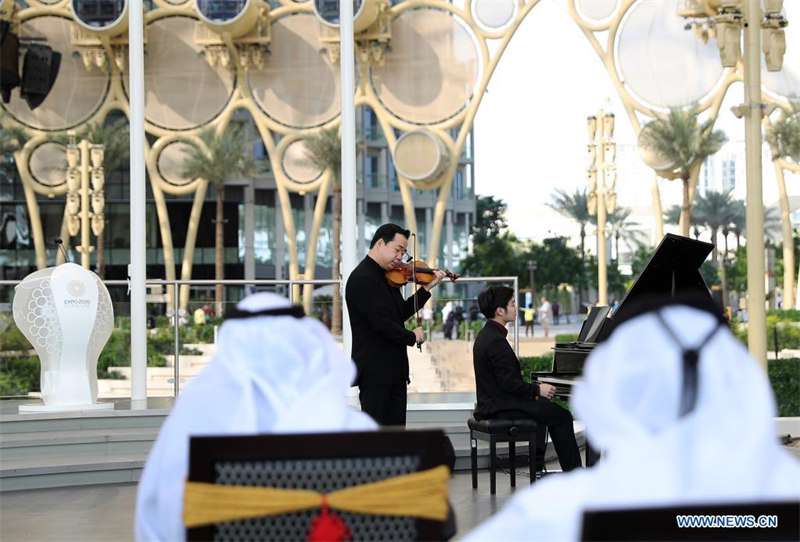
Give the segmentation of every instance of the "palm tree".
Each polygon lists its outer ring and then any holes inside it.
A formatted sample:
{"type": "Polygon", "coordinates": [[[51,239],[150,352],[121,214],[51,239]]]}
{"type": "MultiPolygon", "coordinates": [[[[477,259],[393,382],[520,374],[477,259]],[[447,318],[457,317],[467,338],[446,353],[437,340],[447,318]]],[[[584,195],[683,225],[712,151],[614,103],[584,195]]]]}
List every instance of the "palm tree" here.
{"type": "Polygon", "coordinates": [[[680,218],[682,210],[681,205],[673,205],[664,212],[664,222],[674,225],[678,225],[680,222],[680,218]]]}
{"type": "MultiPolygon", "coordinates": [[[[741,245],[740,241],[743,235],[746,231],[746,212],[745,203],[740,200],[734,200],[733,205],[731,222],[727,231],[735,235],[736,243],[735,253],[738,252],[741,245]]],[[[781,219],[775,213],[774,208],[764,208],[764,225],[766,230],[775,225],[781,219]]],[[[722,228],[723,234],[725,234],[725,228],[722,228]]]]}
{"type": "Polygon", "coordinates": [[[781,115],[777,121],[772,124],[767,132],[767,140],[772,150],[773,158],[783,158],[790,157],[796,162],[800,162],[800,100],[791,100],[789,109],[782,109],[781,115]]]}
{"type": "Polygon", "coordinates": [[[21,148],[27,139],[26,133],[19,127],[5,120],[6,113],[0,110],[0,167],[4,167],[13,161],[8,157],[13,157],[13,153],[21,148]]]}
{"type": "MultiPolygon", "coordinates": [[[[580,243],[581,273],[583,273],[585,266],[585,247],[586,225],[591,223],[592,218],[588,211],[588,198],[585,189],[576,189],[574,193],[570,194],[562,189],[556,189],[554,194],[551,195],[551,201],[547,205],[562,215],[572,219],[578,223],[580,227],[580,243]]],[[[578,287],[578,307],[582,301],[582,288],[578,287]]]]}
{"type": "MultiPolygon", "coordinates": [[[[341,209],[342,205],[341,184],[341,140],[337,128],[329,127],[304,138],[307,159],[321,171],[328,171],[332,178],[333,184],[333,194],[332,217],[333,221],[332,244],[332,277],[337,277],[340,269],[341,251],[340,245],[341,235],[341,209]]],[[[340,288],[334,288],[332,304],[331,330],[333,334],[341,334],[342,324],[342,301],[340,288]]]]}
{"type": "Polygon", "coordinates": [[[717,152],[727,140],[723,131],[713,131],[713,118],[701,124],[698,121],[698,107],[694,105],[688,109],[672,108],[667,118],[659,118],[646,124],[641,130],[641,145],[654,151],[676,165],[674,172],[683,182],[683,205],[681,211],[681,235],[689,237],[692,198],[691,194],[702,164],[707,157],[717,152]]]}
{"type": "Polygon", "coordinates": [[[584,259],[585,245],[586,225],[592,223],[592,218],[589,214],[588,209],[588,200],[586,190],[576,189],[573,194],[568,194],[564,189],[556,189],[554,194],[551,195],[551,201],[547,205],[562,215],[572,219],[578,223],[580,227],[581,251],[580,249],[581,258],[584,259]]]}
{"type": "Polygon", "coordinates": [[[770,145],[778,183],[783,244],[784,272],[783,282],[784,284],[783,307],[794,308],[796,293],[794,278],[794,244],[790,213],[783,166],[780,162],[788,157],[796,162],[800,162],[800,101],[791,101],[789,110],[783,109],[780,117],[767,129],[767,140],[770,145]]]}
{"type": "Polygon", "coordinates": [[[616,266],[619,266],[619,241],[622,240],[631,252],[634,252],[645,244],[644,233],[638,228],[640,224],[629,219],[632,212],[631,208],[619,207],[614,212],[607,214],[607,223],[610,229],[610,235],[615,241],[616,266]]]}
{"type": "MultiPolygon", "coordinates": [[[[189,179],[200,178],[214,184],[216,188],[215,253],[215,281],[224,281],[224,202],[225,182],[230,179],[250,176],[258,174],[254,159],[246,142],[241,124],[232,124],[218,134],[211,128],[199,134],[203,147],[192,145],[184,159],[181,169],[181,174],[189,179]]],[[[223,285],[218,283],[215,289],[215,308],[217,316],[222,313],[223,293],[223,285]]]]}
{"type": "MultiPolygon", "coordinates": [[[[695,203],[692,215],[696,224],[706,227],[710,230],[712,243],[716,243],[718,234],[722,229],[732,224],[740,212],[741,206],[733,199],[732,190],[722,192],[708,191],[704,194],[696,194],[695,203]]],[[[718,263],[718,250],[713,250],[712,255],[712,261],[716,266],[718,263]]]]}

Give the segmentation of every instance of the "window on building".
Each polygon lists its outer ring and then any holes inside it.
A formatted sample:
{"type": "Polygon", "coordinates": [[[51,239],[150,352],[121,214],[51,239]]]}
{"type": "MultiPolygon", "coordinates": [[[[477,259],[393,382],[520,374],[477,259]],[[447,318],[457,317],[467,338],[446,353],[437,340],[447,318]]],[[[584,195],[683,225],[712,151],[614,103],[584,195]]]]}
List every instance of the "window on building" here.
{"type": "Polygon", "coordinates": [[[735,160],[731,159],[723,160],[722,188],[722,191],[726,191],[731,190],[735,187],[735,173],[736,165],[735,160]]]}
{"type": "Polygon", "coordinates": [[[701,192],[706,192],[713,189],[714,183],[714,163],[713,159],[709,159],[704,162],[702,172],[702,177],[700,185],[701,192]]]}
{"type": "Polygon", "coordinates": [[[365,158],[365,186],[369,188],[380,188],[378,156],[368,154],[365,158]]]}

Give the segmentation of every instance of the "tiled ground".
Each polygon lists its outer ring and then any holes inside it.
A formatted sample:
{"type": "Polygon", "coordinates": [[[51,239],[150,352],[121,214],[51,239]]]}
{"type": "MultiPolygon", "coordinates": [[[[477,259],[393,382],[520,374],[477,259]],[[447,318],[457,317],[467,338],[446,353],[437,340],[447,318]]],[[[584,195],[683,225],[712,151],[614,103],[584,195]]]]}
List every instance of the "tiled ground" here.
{"type": "MultiPolygon", "coordinates": [[[[136,484],[118,484],[111,485],[11,492],[0,494],[0,539],[11,542],[65,542],[69,541],[94,542],[120,542],[133,540],[133,521],[135,510],[136,484]]],[[[470,473],[462,470],[454,475],[450,483],[450,499],[456,514],[458,532],[457,538],[500,509],[513,493],[528,486],[530,478],[518,474],[516,491],[509,487],[508,475],[499,472],[497,482],[497,495],[489,496],[488,473],[481,470],[478,490],[472,490],[470,473]]]]}

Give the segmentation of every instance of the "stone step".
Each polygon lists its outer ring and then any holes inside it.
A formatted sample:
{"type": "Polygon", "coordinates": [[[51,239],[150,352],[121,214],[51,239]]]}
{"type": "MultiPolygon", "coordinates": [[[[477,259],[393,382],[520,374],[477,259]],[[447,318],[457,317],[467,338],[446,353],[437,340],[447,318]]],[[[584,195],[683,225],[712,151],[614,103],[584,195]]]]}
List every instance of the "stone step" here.
{"type": "MultiPolygon", "coordinates": [[[[175,372],[174,367],[148,367],[146,372],[148,380],[161,380],[165,378],[173,378],[175,372]]],[[[129,380],[131,376],[131,367],[109,367],[109,371],[114,371],[120,373],[124,378],[129,380]]],[[[196,368],[186,371],[181,366],[179,373],[179,377],[193,377],[200,373],[202,368],[196,368]]]]}
{"type": "MultiPolygon", "coordinates": [[[[76,414],[62,414],[59,419],[50,414],[10,415],[1,417],[2,433],[0,440],[0,491],[101,484],[137,481],[150,449],[167,414],[167,410],[152,411],[124,411],[81,417],[76,414]]],[[[409,405],[409,429],[442,429],[452,441],[456,454],[456,470],[470,469],[470,445],[466,417],[472,411],[464,403],[456,403],[453,410],[437,405],[409,405]]],[[[488,467],[488,445],[478,442],[478,467],[488,467]]],[[[527,455],[527,446],[521,445],[516,448],[519,455],[527,455]]],[[[506,445],[498,446],[498,454],[505,454],[506,445]]]]}
{"type": "Polygon", "coordinates": [[[29,459],[34,457],[75,455],[82,454],[115,454],[148,453],[161,427],[145,427],[143,428],[126,428],[73,430],[15,433],[0,435],[0,453],[2,457],[2,463],[5,467],[9,461],[29,459]]]}
{"type": "Polygon", "coordinates": [[[9,414],[0,416],[0,433],[5,438],[12,434],[37,433],[59,431],[101,430],[114,431],[130,429],[153,428],[159,429],[169,413],[169,409],[97,411],[80,411],[49,413],[9,414]]]}
{"type": "Polygon", "coordinates": [[[139,452],[124,454],[100,454],[64,455],[57,457],[43,457],[37,456],[32,458],[6,461],[0,462],[0,492],[32,489],[131,482],[138,482],[149,452],[139,452]]]}

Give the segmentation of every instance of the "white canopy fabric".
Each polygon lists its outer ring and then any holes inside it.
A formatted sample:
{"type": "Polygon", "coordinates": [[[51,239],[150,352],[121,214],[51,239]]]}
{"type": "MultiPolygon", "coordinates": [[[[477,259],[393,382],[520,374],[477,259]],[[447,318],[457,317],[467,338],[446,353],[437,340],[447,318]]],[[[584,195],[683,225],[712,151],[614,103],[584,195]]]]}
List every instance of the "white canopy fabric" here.
{"type": "MultiPolygon", "coordinates": [[[[579,540],[584,509],[612,509],[670,505],[792,499],[800,498],[800,463],[777,444],[774,421],[776,410],[773,395],[766,375],[732,333],[722,326],[699,352],[698,391],[695,409],[683,418],[678,416],[682,377],[682,350],[666,333],[655,312],[649,312],[620,325],[607,342],[597,346],[586,362],[583,382],[576,384],[571,402],[578,419],[584,420],[588,437],[606,456],[595,468],[545,478],[515,496],[502,511],[472,531],[464,540],[579,540]]],[[[710,314],[685,306],[673,305],[661,308],[661,315],[684,347],[695,347],[718,323],[710,314]]]]}
{"type": "MultiPolygon", "coordinates": [[[[220,328],[216,353],[207,366],[182,392],[156,440],[143,472],[138,491],[135,525],[136,541],[169,541],[186,540],[182,519],[184,481],[188,474],[189,437],[193,435],[210,435],[276,433],[298,433],[376,429],[377,425],[370,417],[348,406],[346,402],[346,393],[355,375],[355,367],[322,324],[312,318],[268,315],[227,321],[220,328]]],[[[237,305],[237,309],[252,312],[291,306],[286,299],[270,293],[259,293],[246,298],[237,305]]]]}

